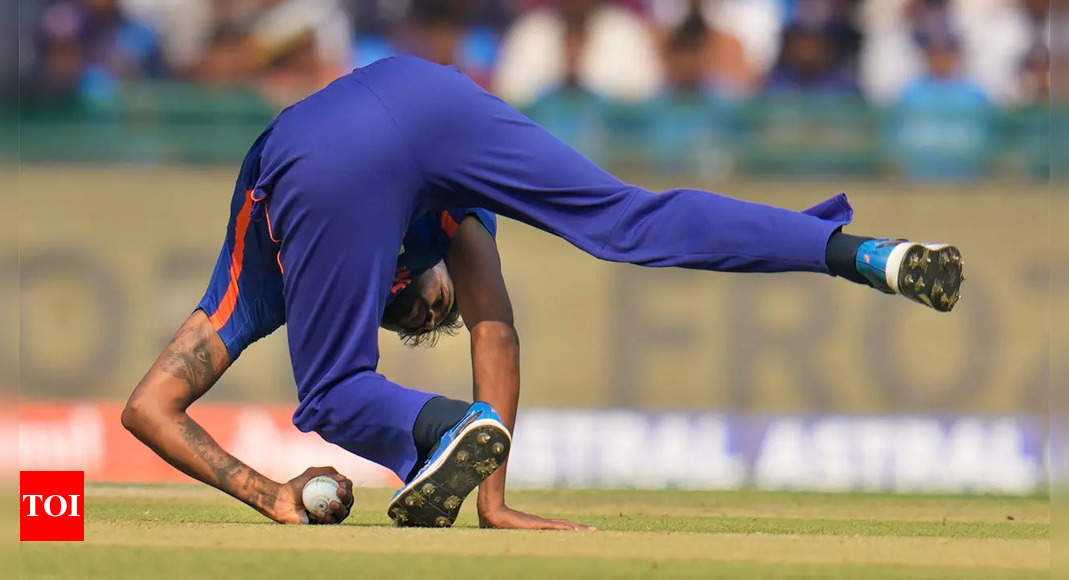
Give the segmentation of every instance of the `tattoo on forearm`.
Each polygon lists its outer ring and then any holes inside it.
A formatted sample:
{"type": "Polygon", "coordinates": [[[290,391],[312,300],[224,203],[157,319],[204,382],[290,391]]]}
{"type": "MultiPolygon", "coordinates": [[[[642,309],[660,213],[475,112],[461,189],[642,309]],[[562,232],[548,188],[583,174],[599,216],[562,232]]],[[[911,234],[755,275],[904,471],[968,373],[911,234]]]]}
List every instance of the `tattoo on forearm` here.
{"type": "Polygon", "coordinates": [[[209,468],[214,476],[219,487],[235,493],[252,506],[268,510],[273,507],[277,498],[275,494],[264,490],[269,486],[259,485],[262,476],[247,467],[220,447],[201,426],[191,418],[185,417],[178,422],[183,438],[189,446],[209,468]]]}
{"type": "Polygon", "coordinates": [[[203,395],[216,381],[219,373],[216,369],[208,341],[209,336],[203,328],[191,327],[180,329],[173,341],[169,344],[160,363],[160,370],[183,381],[188,385],[190,399],[195,399],[203,395]]]}
{"type": "Polygon", "coordinates": [[[237,460],[221,449],[218,445],[202,427],[189,417],[184,417],[178,421],[183,438],[189,446],[197,455],[212,471],[218,484],[222,486],[228,486],[234,477],[242,468],[242,464],[237,460]]]}

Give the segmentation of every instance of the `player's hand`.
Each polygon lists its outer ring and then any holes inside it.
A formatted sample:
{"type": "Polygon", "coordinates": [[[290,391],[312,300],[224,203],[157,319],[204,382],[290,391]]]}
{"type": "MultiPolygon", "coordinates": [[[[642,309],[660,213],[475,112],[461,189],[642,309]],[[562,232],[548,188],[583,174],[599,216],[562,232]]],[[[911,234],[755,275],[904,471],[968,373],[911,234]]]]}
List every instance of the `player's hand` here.
{"type": "Polygon", "coordinates": [[[490,510],[480,510],[479,517],[481,527],[486,528],[511,529],[542,530],[591,531],[597,530],[596,528],[561,519],[547,519],[503,506],[490,510]]]}
{"type": "Polygon", "coordinates": [[[350,509],[353,504],[352,481],[339,473],[332,467],[310,467],[301,474],[280,486],[275,503],[275,508],[271,516],[276,522],[288,524],[336,524],[344,520],[349,514],[350,509]],[[303,505],[302,496],[304,485],[313,478],[324,475],[334,479],[340,483],[337,493],[339,499],[335,502],[331,502],[332,513],[326,518],[322,519],[314,517],[306,511],[303,505]]]}

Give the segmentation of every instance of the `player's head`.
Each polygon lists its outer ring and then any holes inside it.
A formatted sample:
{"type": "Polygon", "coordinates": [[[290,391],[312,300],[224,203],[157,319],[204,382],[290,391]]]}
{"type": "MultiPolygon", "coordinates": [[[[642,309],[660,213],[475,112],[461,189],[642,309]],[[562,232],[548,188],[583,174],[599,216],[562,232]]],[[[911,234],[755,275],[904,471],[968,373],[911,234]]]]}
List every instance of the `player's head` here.
{"type": "Polygon", "coordinates": [[[436,265],[424,271],[414,278],[411,282],[392,297],[384,312],[381,324],[382,328],[398,333],[403,342],[412,346],[421,345],[433,346],[441,335],[454,335],[462,324],[456,304],[453,283],[444,262],[439,261],[436,265]]]}

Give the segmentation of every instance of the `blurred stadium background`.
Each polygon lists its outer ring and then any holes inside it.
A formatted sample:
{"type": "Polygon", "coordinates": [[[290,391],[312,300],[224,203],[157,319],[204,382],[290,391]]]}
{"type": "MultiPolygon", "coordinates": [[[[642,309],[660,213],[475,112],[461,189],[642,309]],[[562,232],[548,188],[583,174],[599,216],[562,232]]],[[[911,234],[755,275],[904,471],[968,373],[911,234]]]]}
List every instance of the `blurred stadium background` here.
{"type": "MultiPolygon", "coordinates": [[[[1051,373],[1067,372],[1050,359],[1048,329],[1069,311],[1069,251],[1048,244],[1048,2],[1019,0],[58,0],[24,4],[21,12],[20,249],[21,284],[19,348],[21,384],[19,447],[5,459],[26,469],[84,469],[92,481],[185,481],[120,429],[120,404],[202,292],[223,236],[232,183],[247,146],[277,111],[352,67],[403,52],[455,65],[591,157],[631,181],[656,189],[688,185],[801,210],[839,190],[849,192],[859,214],[853,232],[955,241],[965,250],[969,280],[955,314],[944,317],[839,281],[803,275],[745,277],[608,265],[521,224],[502,220],[499,243],[523,341],[524,392],[510,479],[516,486],[737,488],[1034,494],[1046,490],[1046,400],[1051,373]]],[[[231,451],[275,478],[288,478],[310,464],[332,463],[364,485],[392,484],[390,476],[295,430],[288,421],[295,394],[283,331],[252,347],[193,413],[231,451]]],[[[470,398],[470,369],[465,338],[448,339],[433,350],[410,350],[384,333],[381,372],[410,387],[470,398]]]]}

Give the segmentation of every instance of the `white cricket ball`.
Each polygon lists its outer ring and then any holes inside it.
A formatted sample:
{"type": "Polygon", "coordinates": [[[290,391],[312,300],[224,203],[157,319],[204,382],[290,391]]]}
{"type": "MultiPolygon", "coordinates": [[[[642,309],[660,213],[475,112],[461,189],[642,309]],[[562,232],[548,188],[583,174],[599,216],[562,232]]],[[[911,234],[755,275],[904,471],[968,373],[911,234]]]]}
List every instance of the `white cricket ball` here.
{"type": "Polygon", "coordinates": [[[302,501],[309,514],[320,520],[331,516],[330,501],[341,501],[337,494],[339,483],[330,476],[317,476],[308,481],[304,486],[302,492],[302,501]]]}

